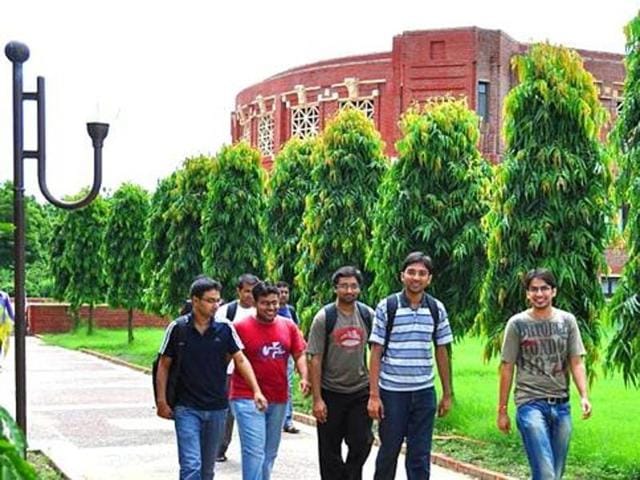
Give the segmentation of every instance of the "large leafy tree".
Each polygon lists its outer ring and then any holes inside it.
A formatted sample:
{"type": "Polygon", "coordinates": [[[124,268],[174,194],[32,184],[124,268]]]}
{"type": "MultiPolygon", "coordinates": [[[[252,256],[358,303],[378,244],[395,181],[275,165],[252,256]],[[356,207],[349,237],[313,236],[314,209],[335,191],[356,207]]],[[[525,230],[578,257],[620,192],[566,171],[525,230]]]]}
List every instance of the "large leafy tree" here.
{"type": "Polygon", "coordinates": [[[622,279],[609,305],[608,316],[616,330],[607,350],[607,364],[611,369],[621,369],[625,383],[640,387],[640,203],[640,117],[640,14],[625,27],[627,40],[626,79],[624,88],[625,96],[623,107],[612,134],[612,144],[617,153],[616,157],[619,161],[620,173],[618,180],[619,199],[629,206],[629,220],[625,228],[626,243],[630,257],[624,269],[622,279]]]}
{"type": "MultiPolygon", "coordinates": [[[[72,310],[77,311],[81,305],[88,304],[89,310],[87,333],[93,334],[93,310],[96,304],[105,300],[105,290],[104,261],[102,245],[104,237],[108,213],[108,203],[99,195],[86,207],[61,213],[61,225],[56,230],[56,234],[60,235],[60,243],[54,242],[54,246],[61,249],[53,253],[61,253],[61,257],[52,256],[51,261],[58,265],[53,268],[54,272],[62,272],[61,276],[56,276],[56,281],[60,278],[66,282],[64,290],[64,299],[70,302],[72,310]]],[[[83,191],[76,198],[84,197],[87,191],[83,191]]],[[[62,290],[62,285],[57,285],[57,291],[62,290]]]]}
{"type": "Polygon", "coordinates": [[[111,198],[104,245],[105,270],[107,282],[107,300],[110,306],[128,309],[128,340],[130,344],[134,340],[133,331],[133,309],[142,307],[142,297],[143,287],[141,271],[140,253],[145,246],[145,233],[144,228],[149,208],[149,195],[142,187],[129,183],[124,183],[114,194],[111,198]]]}
{"type": "Polygon", "coordinates": [[[178,171],[159,181],[151,200],[148,217],[145,223],[145,245],[142,251],[142,275],[144,288],[143,302],[145,310],[159,314],[163,310],[160,294],[160,270],[167,260],[167,247],[169,240],[168,234],[170,224],[168,213],[177,196],[177,185],[178,171]]]}
{"type": "MultiPolygon", "coordinates": [[[[300,255],[296,264],[296,284],[298,291],[298,310],[301,314],[303,326],[307,328],[313,316],[321,306],[331,300],[333,295],[330,279],[332,272],[344,265],[353,265],[363,269],[372,231],[372,211],[377,199],[377,188],[387,165],[383,150],[383,143],[372,122],[359,110],[345,109],[329,122],[321,137],[312,157],[313,166],[311,178],[314,185],[306,200],[305,212],[303,218],[303,231],[299,247],[300,255]]],[[[365,274],[365,281],[371,276],[365,274]]]]}
{"type": "Polygon", "coordinates": [[[482,193],[491,172],[491,167],[481,156],[477,147],[479,137],[478,116],[467,108],[466,100],[441,99],[428,102],[424,108],[408,112],[401,121],[402,138],[397,144],[399,159],[391,167],[381,184],[374,216],[373,241],[366,265],[375,275],[370,297],[378,300],[397,288],[400,265],[410,251],[421,250],[429,254],[434,262],[435,275],[431,288],[432,292],[446,304],[455,336],[461,336],[470,328],[477,313],[480,286],[486,265],[485,248],[485,235],[481,226],[481,219],[488,209],[488,202],[482,193]]]}
{"type": "Polygon", "coordinates": [[[542,44],[532,45],[529,53],[515,58],[513,65],[520,83],[506,97],[504,133],[507,147],[504,162],[499,166],[491,209],[485,220],[489,231],[488,254],[489,267],[482,289],[478,323],[487,340],[485,354],[490,357],[498,352],[506,320],[525,306],[520,280],[525,272],[538,266],[550,268],[557,277],[559,288],[554,304],[575,314],[587,349],[587,366],[591,365],[596,358],[600,336],[598,324],[599,312],[603,305],[603,296],[598,276],[604,267],[603,253],[608,238],[611,210],[608,198],[610,175],[607,159],[597,136],[606,118],[592,76],[585,70],[581,59],[576,53],[565,48],[542,44]]]}
{"type": "MultiPolygon", "coordinates": [[[[51,210],[39,204],[33,196],[26,196],[24,200],[25,210],[25,257],[26,279],[25,283],[27,294],[31,296],[45,296],[51,293],[51,274],[48,267],[48,246],[52,233],[51,210]]],[[[7,181],[0,185],[0,289],[13,293],[14,248],[13,203],[13,182],[7,181]]]]}
{"type": "Polygon", "coordinates": [[[188,294],[188,289],[195,276],[202,273],[203,261],[201,252],[203,241],[201,231],[201,218],[207,195],[207,189],[214,163],[212,158],[205,155],[186,159],[182,169],[178,171],[176,178],[176,186],[171,203],[166,213],[168,225],[166,232],[166,259],[159,268],[158,281],[158,291],[152,293],[159,295],[160,314],[176,316],[188,294]]]}
{"type": "Polygon", "coordinates": [[[264,269],[263,247],[264,235],[264,172],[261,166],[260,152],[243,142],[230,146],[224,146],[218,154],[209,183],[208,194],[202,210],[202,235],[204,239],[202,250],[205,270],[208,274],[222,282],[224,298],[233,298],[236,278],[243,273],[248,272],[261,276],[264,269]]]}
{"type": "Polygon", "coordinates": [[[268,234],[265,238],[266,267],[268,276],[275,280],[283,280],[292,285],[294,281],[294,266],[297,259],[297,248],[302,232],[302,219],[304,212],[306,195],[310,192],[312,185],[310,176],[311,170],[311,156],[316,142],[313,138],[302,140],[293,137],[284,147],[276,157],[274,169],[267,185],[266,217],[268,228],[268,234]]]}

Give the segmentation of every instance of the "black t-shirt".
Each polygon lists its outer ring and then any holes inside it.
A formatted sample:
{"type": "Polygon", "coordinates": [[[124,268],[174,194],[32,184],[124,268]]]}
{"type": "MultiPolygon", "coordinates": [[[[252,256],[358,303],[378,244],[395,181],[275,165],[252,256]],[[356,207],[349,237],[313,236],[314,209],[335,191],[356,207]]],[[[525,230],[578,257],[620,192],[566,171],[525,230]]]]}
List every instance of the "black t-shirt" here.
{"type": "Polygon", "coordinates": [[[182,357],[177,387],[177,399],[176,404],[201,410],[216,410],[228,408],[228,393],[226,389],[226,376],[227,361],[226,356],[234,354],[242,348],[241,341],[228,321],[212,321],[204,334],[200,334],[193,324],[193,317],[189,314],[189,320],[186,326],[178,327],[176,321],[172,322],[167,329],[160,353],[174,359],[178,348],[182,348],[181,353],[182,357]],[[177,332],[179,328],[186,328],[184,346],[178,347],[179,336],[177,332]]]}

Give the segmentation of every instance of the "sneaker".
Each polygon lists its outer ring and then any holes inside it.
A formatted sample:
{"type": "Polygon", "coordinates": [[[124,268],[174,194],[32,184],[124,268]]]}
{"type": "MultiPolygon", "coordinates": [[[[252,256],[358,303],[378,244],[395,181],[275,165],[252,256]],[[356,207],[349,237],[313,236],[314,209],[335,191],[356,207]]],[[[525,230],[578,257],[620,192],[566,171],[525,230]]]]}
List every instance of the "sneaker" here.
{"type": "Polygon", "coordinates": [[[288,425],[290,426],[284,426],[283,431],[288,433],[295,434],[299,433],[301,431],[293,425],[288,425]]]}
{"type": "Polygon", "coordinates": [[[226,462],[227,460],[227,458],[225,454],[221,454],[216,458],[216,462],[226,462]]]}

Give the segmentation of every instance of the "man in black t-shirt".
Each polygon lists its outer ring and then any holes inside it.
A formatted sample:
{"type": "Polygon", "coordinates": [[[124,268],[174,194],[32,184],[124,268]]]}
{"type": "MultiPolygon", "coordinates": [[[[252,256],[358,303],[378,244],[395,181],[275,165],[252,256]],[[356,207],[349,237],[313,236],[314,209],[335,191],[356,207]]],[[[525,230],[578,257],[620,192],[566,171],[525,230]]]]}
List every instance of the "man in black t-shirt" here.
{"type": "Polygon", "coordinates": [[[242,352],[243,345],[231,323],[225,320],[213,320],[220,300],[221,284],[207,277],[198,277],[191,286],[192,313],[172,322],[167,328],[159,351],[160,357],[156,382],[157,390],[157,414],[161,417],[175,420],[180,468],[180,478],[200,478],[204,480],[212,480],[214,473],[215,457],[222,435],[228,410],[228,394],[226,386],[226,370],[229,359],[233,359],[236,367],[252,389],[256,406],[260,411],[266,409],[267,402],[260,389],[250,364],[242,352]],[[171,365],[176,356],[180,355],[179,367],[175,407],[171,409],[166,398],[166,387],[171,365]]]}

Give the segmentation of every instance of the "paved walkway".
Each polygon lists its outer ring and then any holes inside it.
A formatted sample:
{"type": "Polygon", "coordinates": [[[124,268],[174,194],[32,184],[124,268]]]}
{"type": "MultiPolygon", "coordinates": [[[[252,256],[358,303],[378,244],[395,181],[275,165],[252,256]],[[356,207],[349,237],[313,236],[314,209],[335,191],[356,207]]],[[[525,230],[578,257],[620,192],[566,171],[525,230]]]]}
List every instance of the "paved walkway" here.
{"type": "MultiPolygon", "coordinates": [[[[139,479],[178,479],[177,456],[172,422],[158,418],[155,414],[150,376],[85,354],[46,345],[36,338],[29,337],[27,341],[27,418],[29,446],[44,451],[71,479],[112,480],[139,479]]],[[[302,433],[295,435],[284,433],[272,480],[294,479],[311,480],[319,478],[315,428],[297,424],[302,433]]],[[[15,412],[13,356],[11,351],[0,372],[0,403],[11,412],[15,412]]],[[[241,479],[238,437],[234,434],[234,440],[228,453],[229,461],[216,466],[216,479],[241,479]]],[[[461,480],[469,477],[433,466],[432,479],[461,480]]],[[[364,479],[373,478],[374,449],[365,468],[364,479]]],[[[402,457],[396,478],[405,479],[402,457]]]]}

